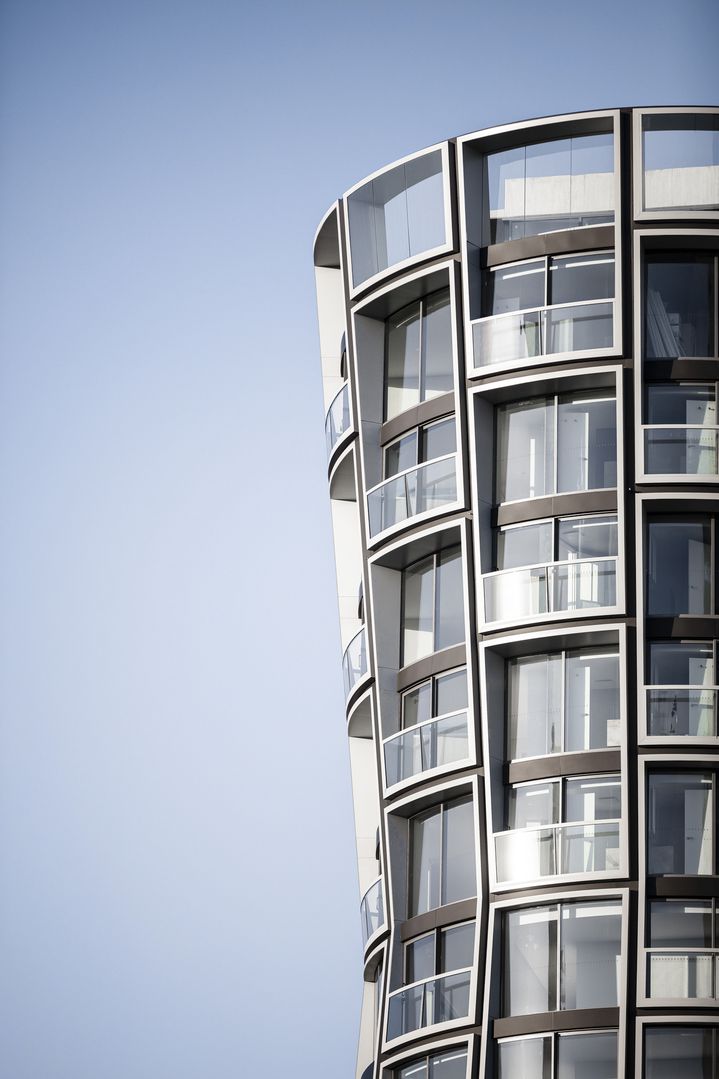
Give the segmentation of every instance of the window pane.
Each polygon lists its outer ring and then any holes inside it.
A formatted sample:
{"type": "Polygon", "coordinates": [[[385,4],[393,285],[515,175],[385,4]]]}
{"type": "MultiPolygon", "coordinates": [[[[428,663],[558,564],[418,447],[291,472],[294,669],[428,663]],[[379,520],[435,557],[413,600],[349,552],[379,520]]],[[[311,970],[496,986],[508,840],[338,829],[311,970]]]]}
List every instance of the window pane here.
{"type": "Polygon", "coordinates": [[[559,782],[528,784],[510,788],[508,792],[508,826],[511,830],[551,824],[559,821],[559,782]]]}
{"type": "Polygon", "coordinates": [[[661,115],[656,114],[643,117],[644,187],[644,208],[648,210],[667,211],[677,208],[692,210],[719,210],[719,121],[716,116],[697,114],[682,116],[669,114],[661,115]]]}
{"type": "Polygon", "coordinates": [[[484,315],[497,315],[509,312],[540,308],[545,305],[545,261],[522,263],[487,272],[483,278],[483,292],[482,309],[484,315]]]}
{"type": "Polygon", "coordinates": [[[654,685],[676,685],[707,686],[715,684],[713,650],[710,642],[690,641],[652,641],[649,646],[649,684],[654,685]]]}
{"type": "Polygon", "coordinates": [[[456,452],[456,442],[455,421],[452,417],[430,425],[423,429],[424,446],[422,460],[427,461],[456,452]]]}
{"type": "Polygon", "coordinates": [[[551,1079],[551,1039],[546,1037],[539,1037],[499,1043],[499,1079],[547,1079],[551,1079]]]}
{"type": "Polygon", "coordinates": [[[408,231],[410,255],[416,255],[445,243],[445,223],[442,166],[441,152],[437,150],[408,162],[405,166],[405,179],[407,191],[408,231]]]}
{"type": "Polygon", "coordinates": [[[471,798],[466,798],[448,804],[443,815],[444,840],[443,849],[443,874],[442,903],[446,904],[476,896],[476,861],[474,841],[473,806],[471,798]]]}
{"type": "Polygon", "coordinates": [[[649,874],[712,874],[712,852],[712,775],[707,773],[656,773],[649,776],[648,805],[648,828],[649,874]]]}
{"type": "Polygon", "coordinates": [[[435,966],[435,948],[436,942],[434,932],[406,944],[406,983],[410,984],[423,979],[431,977],[436,973],[435,966]]]}
{"type": "Polygon", "coordinates": [[[462,669],[436,677],[436,704],[435,715],[442,715],[467,708],[468,703],[467,692],[467,682],[466,669],[462,669]]]}
{"type": "Polygon", "coordinates": [[[646,1027],[644,1033],[645,1079],[713,1079],[712,1035],[712,1028],[697,1026],[683,1027],[673,1024],[664,1027],[646,1027]]]}
{"type": "Polygon", "coordinates": [[[417,432],[413,432],[398,439],[385,449],[385,479],[393,476],[417,464],[418,442],[417,432]]]}
{"type": "Polygon", "coordinates": [[[436,1054],[429,1059],[429,1079],[465,1079],[467,1066],[467,1054],[465,1049],[455,1049],[436,1054]]]}
{"type": "Polygon", "coordinates": [[[648,614],[655,615],[707,614],[712,612],[711,581],[711,534],[709,518],[690,520],[677,518],[672,520],[650,520],[648,530],[648,614]]]}
{"type": "Polygon", "coordinates": [[[601,1033],[562,1034],[558,1036],[557,1052],[558,1058],[557,1079],[613,1079],[617,1079],[618,1071],[617,1044],[617,1034],[603,1032],[601,1033]]]}
{"type": "Polygon", "coordinates": [[[571,752],[619,745],[620,739],[619,678],[619,657],[615,654],[587,654],[576,653],[567,655],[565,683],[565,750],[571,752]]]}
{"type": "Polygon", "coordinates": [[[425,300],[425,312],[423,330],[423,349],[422,382],[420,393],[420,400],[426,400],[453,389],[451,316],[449,302],[449,290],[444,290],[425,300]]]}
{"type": "Polygon", "coordinates": [[[647,424],[715,425],[717,421],[715,388],[713,384],[691,383],[649,384],[646,389],[647,397],[647,424]]]}
{"type": "Polygon", "coordinates": [[[425,1057],[422,1060],[413,1062],[409,1064],[402,1066],[392,1073],[393,1077],[396,1076],[396,1079],[427,1079],[427,1061],[425,1057]]]}
{"type": "Polygon", "coordinates": [[[537,564],[552,561],[552,522],[542,522],[535,524],[521,526],[500,531],[498,535],[498,555],[497,566],[499,570],[537,564]]]}
{"type": "Polygon", "coordinates": [[[487,187],[489,194],[489,204],[488,208],[490,243],[499,243],[524,237],[525,198],[524,191],[525,157],[525,147],[520,147],[488,155],[486,160],[487,178],[487,187]]]}
{"type": "Polygon", "coordinates": [[[563,904],[561,912],[561,966],[562,976],[561,1009],[567,1009],[617,1006],[621,928],[621,908],[614,901],[599,903],[563,904]]]}
{"type": "Polygon", "coordinates": [[[560,519],[558,539],[558,559],[562,561],[566,560],[610,556],[617,555],[617,519],[612,516],[597,516],[560,519]]]}
{"type": "Polygon", "coordinates": [[[681,258],[666,256],[648,257],[646,269],[645,323],[645,353],[647,358],[709,357],[714,355],[713,294],[714,290],[713,275],[714,266],[712,256],[697,256],[681,258]]]}
{"type": "Polygon", "coordinates": [[[596,254],[589,254],[551,258],[549,268],[549,303],[553,305],[582,302],[597,299],[613,298],[614,294],[615,274],[615,260],[612,252],[601,252],[596,254]]]}
{"type": "Polygon", "coordinates": [[[649,947],[688,948],[712,948],[712,904],[710,900],[656,900],[649,903],[649,947]]]}
{"type": "Polygon", "coordinates": [[[417,404],[419,400],[420,332],[420,303],[415,303],[390,317],[387,322],[387,347],[386,396],[385,417],[389,418],[417,404]]]}
{"type": "Polygon", "coordinates": [[[557,1005],[557,911],[556,907],[540,907],[505,913],[504,1015],[522,1015],[555,1010],[557,1005]]]}
{"type": "Polygon", "coordinates": [[[498,457],[497,502],[537,497],[554,492],[554,402],[541,400],[503,406],[498,411],[498,457]]]}
{"type": "Polygon", "coordinates": [[[474,921],[441,930],[440,974],[471,967],[473,962],[475,925],[474,921]]]}
{"type": "Polygon", "coordinates": [[[570,214],[571,139],[565,139],[526,146],[525,215],[525,236],[534,235],[566,227],[566,220],[570,214]]]}
{"type": "Polygon", "coordinates": [[[372,181],[378,268],[382,270],[408,257],[410,253],[409,245],[407,195],[404,165],[384,173],[372,181]]]}
{"type": "Polygon", "coordinates": [[[561,752],[561,656],[522,657],[509,663],[509,740],[508,753],[509,759],[515,759],[561,752]]]}
{"type": "Polygon", "coordinates": [[[616,486],[616,404],[613,398],[586,398],[560,399],[558,410],[558,492],[565,492],[606,488],[616,486]]]}
{"type": "Polygon", "coordinates": [[[463,642],[465,638],[461,554],[459,549],[441,554],[438,565],[435,616],[435,651],[463,642]]]}
{"type": "Polygon", "coordinates": [[[407,728],[430,719],[432,714],[431,703],[431,684],[429,681],[406,692],[402,698],[402,727],[407,728]]]}
{"type": "Polygon", "coordinates": [[[621,796],[619,776],[603,776],[594,778],[570,779],[566,782],[566,796],[565,820],[580,822],[585,821],[616,820],[621,817],[621,796]]]}
{"type": "Polygon", "coordinates": [[[437,808],[412,819],[410,823],[411,857],[410,917],[440,906],[440,853],[441,833],[440,810],[437,808]]]}
{"type": "Polygon", "coordinates": [[[434,558],[430,557],[405,570],[403,575],[404,593],[403,628],[403,664],[405,665],[433,652],[434,584],[434,558]]]}

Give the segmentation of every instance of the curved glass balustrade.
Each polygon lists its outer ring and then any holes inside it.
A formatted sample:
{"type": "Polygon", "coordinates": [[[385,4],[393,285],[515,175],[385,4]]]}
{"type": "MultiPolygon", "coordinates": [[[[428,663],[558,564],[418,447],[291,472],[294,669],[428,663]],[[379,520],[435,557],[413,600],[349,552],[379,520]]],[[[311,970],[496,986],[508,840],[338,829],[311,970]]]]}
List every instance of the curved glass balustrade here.
{"type": "Polygon", "coordinates": [[[382,881],[380,877],[366,892],[360,904],[360,908],[363,942],[364,947],[370,939],[385,923],[383,904],[382,881]]]}
{"type": "Polygon", "coordinates": [[[647,995],[652,998],[678,1000],[717,1000],[719,985],[719,951],[714,950],[660,949],[647,949],[647,995]]]}
{"type": "Polygon", "coordinates": [[[459,711],[433,718],[389,737],[384,742],[384,751],[387,782],[390,786],[429,770],[466,759],[469,753],[467,711],[459,711]]]}
{"type": "Polygon", "coordinates": [[[566,561],[499,571],[484,576],[485,619],[489,622],[527,618],[542,614],[616,606],[616,589],[617,559],[613,557],[566,561]]]}
{"type": "Polygon", "coordinates": [[[564,823],[505,831],[494,836],[498,883],[537,880],[546,877],[568,874],[577,875],[602,872],[618,871],[620,865],[619,820],[598,822],[564,823]]]}
{"type": "Polygon", "coordinates": [[[330,404],[325,421],[325,432],[328,458],[330,457],[336,445],[346,432],[351,429],[349,386],[346,382],[330,404]]]}
{"type": "Polygon", "coordinates": [[[461,971],[430,978],[396,991],[389,996],[389,1004],[387,1035],[388,1041],[424,1027],[456,1019],[467,1018],[469,1011],[469,1001],[471,969],[461,971]]]}
{"type": "Polygon", "coordinates": [[[472,323],[475,369],[502,363],[517,361],[555,354],[604,349],[613,347],[614,300],[600,299],[488,316],[472,323]]]}
{"type": "Polygon", "coordinates": [[[689,687],[685,685],[667,686],[658,686],[647,687],[647,733],[652,736],[669,736],[712,737],[717,735],[717,687],[689,687]]]}
{"type": "Polygon", "coordinates": [[[345,696],[349,697],[354,688],[368,671],[365,628],[363,626],[358,633],[353,637],[346,649],[343,658],[343,668],[345,696]]]}
{"type": "Polygon", "coordinates": [[[719,434],[719,428],[702,426],[664,426],[653,425],[644,427],[645,451],[645,470],[647,474],[706,476],[716,476],[718,472],[717,465],[718,457],[717,450],[719,434]]]}
{"type": "Polygon", "coordinates": [[[370,534],[373,537],[384,530],[426,511],[439,509],[457,501],[456,454],[451,455],[426,462],[390,478],[368,492],[367,498],[370,534]]]}

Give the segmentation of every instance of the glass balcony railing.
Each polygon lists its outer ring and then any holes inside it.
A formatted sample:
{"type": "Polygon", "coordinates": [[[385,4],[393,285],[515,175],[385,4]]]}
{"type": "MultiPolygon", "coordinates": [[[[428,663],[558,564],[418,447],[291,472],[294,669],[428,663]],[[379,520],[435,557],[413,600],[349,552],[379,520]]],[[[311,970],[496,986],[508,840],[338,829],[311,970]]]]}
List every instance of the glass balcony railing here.
{"type": "Polygon", "coordinates": [[[475,370],[501,363],[524,360],[554,354],[604,349],[613,347],[614,300],[599,299],[489,316],[475,321],[472,325],[475,370]]]}
{"type": "Polygon", "coordinates": [[[350,401],[349,396],[349,384],[345,383],[331,403],[326,416],[325,429],[328,459],[330,457],[336,445],[346,432],[351,429],[350,401]]]}
{"type": "Polygon", "coordinates": [[[644,427],[645,453],[645,469],[647,474],[702,476],[717,476],[719,428],[715,427],[681,425],[677,426],[668,426],[652,425],[644,427]]]}
{"type": "Polygon", "coordinates": [[[494,834],[498,883],[532,881],[565,874],[577,875],[602,872],[618,871],[620,866],[619,820],[553,824],[532,828],[516,829],[494,834]]]}
{"type": "Polygon", "coordinates": [[[387,1039],[391,1040],[424,1027],[452,1020],[466,1018],[469,1012],[471,969],[468,969],[427,979],[396,991],[389,996],[387,1039]]]}
{"type": "Polygon", "coordinates": [[[664,736],[713,737],[717,735],[717,687],[691,687],[684,686],[653,686],[647,688],[647,731],[650,736],[664,736]]]}
{"type": "Polygon", "coordinates": [[[486,622],[529,618],[537,615],[585,609],[612,607],[616,605],[617,558],[612,556],[598,558],[574,560],[497,571],[483,576],[486,622]]]}
{"type": "Polygon", "coordinates": [[[432,769],[466,759],[469,753],[467,711],[458,711],[433,718],[389,737],[384,742],[384,751],[387,782],[390,786],[432,769]]]}
{"type": "Polygon", "coordinates": [[[384,924],[384,916],[382,886],[382,881],[380,877],[366,892],[361,902],[360,909],[363,943],[365,947],[368,941],[384,924]]]}
{"type": "Polygon", "coordinates": [[[714,950],[660,949],[647,949],[647,993],[650,998],[678,1000],[716,1000],[719,983],[719,951],[714,950]]]}
{"type": "Polygon", "coordinates": [[[423,463],[388,479],[367,493],[370,535],[373,537],[384,530],[426,511],[442,508],[457,501],[456,455],[452,454],[423,463]]]}
{"type": "Polygon", "coordinates": [[[349,643],[344,653],[343,660],[343,668],[345,696],[349,697],[354,688],[368,671],[365,628],[363,626],[349,643]]]}

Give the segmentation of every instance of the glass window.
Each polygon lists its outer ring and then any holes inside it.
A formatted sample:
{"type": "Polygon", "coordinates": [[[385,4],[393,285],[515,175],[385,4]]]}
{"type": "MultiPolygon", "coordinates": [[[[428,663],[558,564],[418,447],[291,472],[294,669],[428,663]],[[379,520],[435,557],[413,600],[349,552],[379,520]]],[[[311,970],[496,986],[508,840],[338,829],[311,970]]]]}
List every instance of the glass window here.
{"type": "Polygon", "coordinates": [[[564,752],[574,752],[619,745],[620,737],[619,666],[619,656],[615,653],[568,653],[566,659],[565,684],[565,723],[564,752]]]}
{"type": "Polygon", "coordinates": [[[508,827],[512,829],[531,828],[556,823],[560,817],[560,785],[558,781],[524,784],[509,788],[508,796],[508,827]]]}
{"type": "Polygon", "coordinates": [[[554,400],[539,399],[535,401],[514,403],[500,407],[497,414],[497,461],[498,465],[497,488],[497,502],[502,502],[543,496],[554,491],[554,437],[555,433],[554,400]]]}
{"type": "Polygon", "coordinates": [[[417,465],[419,457],[419,431],[415,430],[401,437],[385,448],[385,463],[384,472],[385,478],[389,478],[417,465]]]}
{"type": "Polygon", "coordinates": [[[713,685],[715,681],[715,668],[712,641],[673,641],[653,641],[649,643],[649,682],[653,685],[687,685],[696,686],[713,685]]]}
{"type": "Polygon", "coordinates": [[[484,315],[496,315],[510,312],[543,307],[546,302],[546,260],[542,259],[536,261],[520,263],[490,271],[483,276],[483,292],[482,307],[484,315]]]}
{"type": "Polygon", "coordinates": [[[689,772],[682,773],[656,772],[648,776],[648,873],[655,874],[709,875],[713,873],[713,773],[689,772]]]}
{"type": "Polygon", "coordinates": [[[646,257],[645,274],[645,354],[647,359],[690,357],[711,357],[715,356],[714,297],[716,286],[714,257],[710,255],[651,253],[646,257]]]}
{"type": "Polygon", "coordinates": [[[522,1015],[557,1010],[557,987],[558,909],[555,905],[511,911],[505,914],[504,1015],[522,1015]]]}
{"type": "Polygon", "coordinates": [[[557,416],[557,489],[559,493],[615,487],[617,482],[616,463],[617,458],[616,435],[616,405],[613,398],[601,396],[559,397],[557,416]]]}
{"type": "Polygon", "coordinates": [[[604,252],[550,258],[549,262],[548,303],[555,305],[580,302],[613,297],[615,289],[615,260],[613,252],[604,252]]]}
{"type": "Polygon", "coordinates": [[[552,521],[545,521],[536,523],[503,529],[498,533],[498,551],[497,568],[501,570],[549,562],[553,560],[552,541],[552,521]]]}
{"type": "Polygon", "coordinates": [[[466,1049],[459,1048],[442,1051],[401,1066],[391,1073],[396,1079],[466,1079],[467,1059],[466,1049]]]}
{"type": "Polygon", "coordinates": [[[449,302],[449,289],[444,289],[426,298],[415,302],[388,318],[386,325],[386,354],[385,419],[390,418],[409,408],[453,389],[451,316],[449,302]]]}
{"type": "Polygon", "coordinates": [[[509,672],[508,685],[509,692],[508,759],[516,759],[562,752],[562,655],[545,655],[524,657],[508,661],[509,672]]]}
{"type": "Polygon", "coordinates": [[[411,984],[417,981],[435,976],[436,970],[436,964],[435,960],[436,942],[434,933],[430,933],[415,940],[408,942],[405,947],[406,967],[405,979],[407,984],[411,984]]]}
{"type": "Polygon", "coordinates": [[[403,728],[409,728],[432,718],[468,708],[466,668],[460,668],[435,677],[405,692],[402,697],[401,719],[403,728]]]}
{"type": "Polygon", "coordinates": [[[648,522],[648,581],[647,614],[654,615],[711,614],[713,609],[712,596],[711,522],[709,517],[686,518],[678,517],[672,518],[650,518],[648,522]]]}
{"type": "Polygon", "coordinates": [[[552,1037],[532,1037],[503,1042],[499,1043],[499,1079],[552,1079],[552,1037]]]}
{"type": "Polygon", "coordinates": [[[410,826],[410,850],[411,872],[410,916],[429,910],[434,909],[440,905],[440,874],[442,833],[441,822],[441,808],[436,808],[412,818],[410,826]]]}
{"type": "Polygon", "coordinates": [[[405,665],[441,649],[457,644],[464,640],[464,619],[461,554],[459,548],[451,548],[422,560],[403,570],[402,661],[405,665]]]}
{"type": "Polygon", "coordinates": [[[593,516],[558,519],[558,559],[562,561],[576,559],[598,558],[617,554],[617,521],[615,516],[593,516]]]}
{"type": "Polygon", "coordinates": [[[436,150],[385,172],[351,194],[348,199],[348,208],[353,282],[356,286],[378,273],[408,258],[443,245],[446,241],[442,160],[441,151],[436,150]]]}
{"type": "Polygon", "coordinates": [[[649,384],[646,389],[647,424],[715,426],[717,422],[716,399],[716,385],[712,383],[695,383],[674,382],[649,384]]]}
{"type": "Polygon", "coordinates": [[[644,198],[644,209],[648,211],[669,211],[677,209],[702,211],[719,209],[719,117],[709,114],[655,114],[643,116],[644,198]]]}
{"type": "Polygon", "coordinates": [[[437,560],[435,612],[434,625],[434,651],[446,648],[464,641],[464,616],[461,554],[458,549],[442,553],[437,560]]]}
{"type": "Polygon", "coordinates": [[[456,439],[455,418],[452,416],[416,429],[400,437],[385,448],[385,479],[418,465],[456,452],[456,439]]]}
{"type": "Polygon", "coordinates": [[[471,799],[467,798],[450,803],[446,806],[443,818],[442,903],[451,903],[473,896],[476,892],[476,882],[473,807],[471,799]]]}
{"type": "Polygon", "coordinates": [[[473,804],[470,796],[432,808],[410,820],[410,917],[449,903],[476,896],[476,881],[474,840],[473,804]]]}
{"type": "Polygon", "coordinates": [[[617,1079],[618,1069],[617,1034],[612,1032],[592,1032],[590,1033],[574,1033],[560,1034],[557,1039],[557,1066],[556,1071],[557,1079],[617,1079]]]}
{"type": "Polygon", "coordinates": [[[669,948],[711,948],[713,944],[713,933],[712,900],[671,900],[664,899],[649,901],[649,924],[648,939],[650,947],[669,948]]]}
{"type": "Polygon", "coordinates": [[[619,775],[598,776],[525,783],[511,786],[508,792],[508,828],[513,829],[540,827],[562,822],[587,822],[619,819],[621,815],[621,795],[619,775]]]}
{"type": "Polygon", "coordinates": [[[644,1031],[644,1079],[699,1079],[711,1079],[716,1073],[714,1069],[716,1062],[716,1041],[715,1028],[697,1025],[685,1026],[668,1024],[660,1027],[645,1026],[644,1031]]]}

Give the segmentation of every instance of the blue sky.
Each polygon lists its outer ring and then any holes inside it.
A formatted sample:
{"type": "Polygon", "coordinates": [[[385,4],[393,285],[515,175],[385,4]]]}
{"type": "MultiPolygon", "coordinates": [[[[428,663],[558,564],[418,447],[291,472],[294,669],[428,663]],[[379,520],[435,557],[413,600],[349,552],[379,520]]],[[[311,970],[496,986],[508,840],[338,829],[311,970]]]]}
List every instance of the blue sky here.
{"type": "Polygon", "coordinates": [[[251,1076],[335,1079],[353,1075],[360,986],[360,936],[328,503],[311,248],[315,226],[332,199],[371,170],[415,149],[475,128],[541,114],[629,104],[718,102],[719,7],[711,1],[499,2],[231,3],[226,0],[5,0],[0,7],[0,938],[0,1075],[18,1079],[237,1079],[251,1076]]]}

